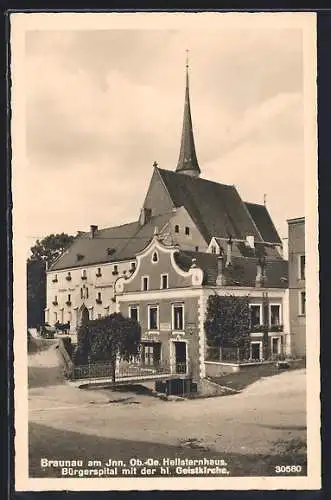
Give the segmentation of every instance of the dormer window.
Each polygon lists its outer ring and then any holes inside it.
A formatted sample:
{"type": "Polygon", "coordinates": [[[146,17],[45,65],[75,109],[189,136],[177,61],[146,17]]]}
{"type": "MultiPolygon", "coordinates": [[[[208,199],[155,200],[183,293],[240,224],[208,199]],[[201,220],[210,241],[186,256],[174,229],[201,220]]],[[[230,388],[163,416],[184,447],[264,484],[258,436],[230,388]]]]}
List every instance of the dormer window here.
{"type": "Polygon", "coordinates": [[[101,269],[102,268],[98,268],[97,270],[96,277],[101,277],[102,276],[101,269]]]}
{"type": "Polygon", "coordinates": [[[216,246],[214,245],[212,245],[211,248],[211,252],[212,254],[216,254],[217,252],[216,246]]]}
{"type": "Polygon", "coordinates": [[[190,235],[190,228],[189,227],[185,227],[185,235],[190,235]]]}
{"type": "Polygon", "coordinates": [[[87,275],[86,270],[83,270],[82,273],[81,278],[82,280],[86,280],[87,279],[87,275]]]}
{"type": "Polygon", "coordinates": [[[179,233],[179,225],[175,225],[175,233],[179,233]]]}
{"type": "Polygon", "coordinates": [[[112,272],[113,275],[118,275],[118,265],[114,265],[114,268],[112,272]]]}
{"type": "Polygon", "coordinates": [[[72,277],[71,276],[71,272],[68,272],[66,278],[67,281],[71,281],[72,277]]]}
{"type": "Polygon", "coordinates": [[[52,281],[54,283],[58,282],[57,274],[56,273],[52,281]]]}
{"type": "Polygon", "coordinates": [[[158,254],[157,252],[153,252],[152,258],[152,262],[155,263],[159,262],[158,261],[158,254]]]}

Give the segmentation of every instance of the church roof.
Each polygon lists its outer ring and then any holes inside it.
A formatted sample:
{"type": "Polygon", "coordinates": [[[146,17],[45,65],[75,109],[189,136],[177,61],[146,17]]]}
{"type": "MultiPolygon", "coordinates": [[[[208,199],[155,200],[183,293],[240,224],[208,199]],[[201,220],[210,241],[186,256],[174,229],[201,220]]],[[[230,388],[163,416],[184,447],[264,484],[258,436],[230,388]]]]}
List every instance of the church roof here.
{"type": "Polygon", "coordinates": [[[225,237],[231,236],[237,239],[246,239],[246,235],[253,235],[256,241],[262,241],[263,239],[251,216],[246,205],[242,200],[234,186],[222,184],[200,178],[196,178],[186,175],[179,175],[178,173],[158,168],[159,173],[175,207],[184,206],[201,232],[206,241],[209,242],[212,236],[225,237]]]}
{"type": "MultiPolygon", "coordinates": [[[[215,286],[218,273],[217,255],[198,252],[184,251],[179,251],[175,258],[177,263],[183,270],[187,271],[192,265],[192,259],[196,259],[196,266],[204,271],[204,278],[203,285],[215,286]]],[[[248,258],[232,257],[232,265],[230,269],[224,269],[224,276],[226,276],[228,286],[255,286],[255,282],[257,271],[258,258],[248,258]]],[[[288,288],[288,262],[282,259],[276,260],[270,260],[266,259],[266,274],[267,278],[266,287],[288,288]]]]}
{"type": "Polygon", "coordinates": [[[176,172],[185,172],[190,171],[198,175],[200,174],[200,170],[196,154],[194,138],[192,121],[190,103],[189,87],[188,64],[186,66],[186,83],[185,98],[183,122],[181,141],[180,152],[176,170],[176,172]]]}
{"type": "Polygon", "coordinates": [[[264,241],[268,242],[277,243],[281,244],[281,240],[271,218],[267,208],[263,205],[253,203],[245,202],[246,206],[264,241]]]}
{"type": "Polygon", "coordinates": [[[155,227],[161,230],[174,214],[172,213],[166,214],[152,217],[145,225],[141,226],[138,221],[119,226],[101,229],[96,231],[94,238],[91,238],[89,232],[85,232],[81,233],[77,236],[72,244],[48,270],[53,271],[90,265],[134,259],[136,254],[145,248],[153,236],[155,227]]]}

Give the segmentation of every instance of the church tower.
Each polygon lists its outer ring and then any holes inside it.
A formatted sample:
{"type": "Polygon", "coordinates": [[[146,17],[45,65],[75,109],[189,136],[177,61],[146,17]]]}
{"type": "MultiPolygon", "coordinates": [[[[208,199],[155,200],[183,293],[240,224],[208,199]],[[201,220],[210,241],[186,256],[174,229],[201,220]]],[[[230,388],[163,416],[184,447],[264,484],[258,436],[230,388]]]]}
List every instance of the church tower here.
{"type": "Polygon", "coordinates": [[[177,173],[188,175],[194,177],[199,177],[201,171],[198,162],[196,154],[194,139],[192,122],[190,105],[189,84],[189,70],[188,57],[186,63],[186,84],[185,97],[184,112],[182,133],[181,140],[180,152],[176,170],[177,173]]]}

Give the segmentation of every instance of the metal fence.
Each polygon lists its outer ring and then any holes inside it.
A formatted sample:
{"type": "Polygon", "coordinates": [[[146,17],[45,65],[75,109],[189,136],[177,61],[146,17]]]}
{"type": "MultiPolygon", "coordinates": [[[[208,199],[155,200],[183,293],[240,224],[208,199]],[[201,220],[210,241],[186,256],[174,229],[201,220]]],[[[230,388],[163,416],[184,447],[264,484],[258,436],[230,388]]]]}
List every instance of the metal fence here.
{"type": "MultiPolygon", "coordinates": [[[[118,380],[128,379],[133,380],[142,380],[144,379],[161,377],[163,375],[168,377],[185,376],[190,375],[190,369],[188,363],[162,363],[155,365],[149,365],[125,363],[117,364],[115,371],[115,381],[118,380]]],[[[112,379],[113,370],[112,365],[108,362],[99,362],[82,365],[74,366],[71,377],[73,379],[112,379]]]]}

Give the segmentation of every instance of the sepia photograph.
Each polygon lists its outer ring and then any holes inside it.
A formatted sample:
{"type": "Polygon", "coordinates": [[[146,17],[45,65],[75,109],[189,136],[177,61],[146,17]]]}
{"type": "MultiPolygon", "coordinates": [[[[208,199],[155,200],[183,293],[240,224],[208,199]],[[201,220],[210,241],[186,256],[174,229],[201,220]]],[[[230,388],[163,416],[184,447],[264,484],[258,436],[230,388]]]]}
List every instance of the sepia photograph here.
{"type": "Polygon", "coordinates": [[[15,456],[15,489],[24,491],[63,490],[252,489],[318,489],[320,485],[319,326],[316,85],[316,18],[314,13],[149,13],[11,13],[11,107],[14,297],[15,456]]]}

